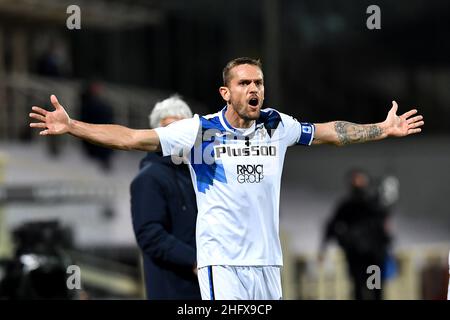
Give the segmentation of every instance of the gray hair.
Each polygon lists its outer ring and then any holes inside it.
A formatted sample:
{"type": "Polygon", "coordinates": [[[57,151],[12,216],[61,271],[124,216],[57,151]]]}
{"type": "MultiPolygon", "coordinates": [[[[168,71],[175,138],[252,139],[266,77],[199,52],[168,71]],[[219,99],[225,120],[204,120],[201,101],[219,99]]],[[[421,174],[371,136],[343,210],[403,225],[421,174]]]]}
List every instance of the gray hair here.
{"type": "Polygon", "coordinates": [[[160,127],[160,123],[164,118],[171,117],[175,117],[190,118],[193,116],[191,110],[186,102],[182,100],[180,96],[174,95],[164,100],[156,103],[152,111],[149,116],[149,121],[151,128],[155,128],[160,127]]]}

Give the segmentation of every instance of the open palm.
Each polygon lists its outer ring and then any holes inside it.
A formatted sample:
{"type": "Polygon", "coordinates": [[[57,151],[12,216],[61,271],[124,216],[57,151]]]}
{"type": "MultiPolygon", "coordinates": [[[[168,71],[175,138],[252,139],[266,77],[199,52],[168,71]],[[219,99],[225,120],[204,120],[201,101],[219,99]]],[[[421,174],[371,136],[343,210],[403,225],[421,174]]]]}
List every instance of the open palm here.
{"type": "Polygon", "coordinates": [[[388,130],[390,136],[401,137],[421,132],[421,128],[420,127],[424,125],[423,116],[421,115],[411,117],[417,113],[417,109],[413,109],[407,112],[400,116],[397,115],[398,106],[396,102],[392,101],[393,105],[385,121],[386,126],[388,130]]]}
{"type": "Polygon", "coordinates": [[[58,100],[55,95],[51,95],[50,99],[53,106],[54,106],[55,110],[51,112],[39,107],[33,105],[32,110],[36,113],[30,113],[29,117],[40,121],[36,123],[30,123],[30,127],[43,129],[45,130],[40,131],[40,135],[58,135],[63,134],[69,131],[69,127],[71,119],[63,107],[59,104],[58,100]]]}

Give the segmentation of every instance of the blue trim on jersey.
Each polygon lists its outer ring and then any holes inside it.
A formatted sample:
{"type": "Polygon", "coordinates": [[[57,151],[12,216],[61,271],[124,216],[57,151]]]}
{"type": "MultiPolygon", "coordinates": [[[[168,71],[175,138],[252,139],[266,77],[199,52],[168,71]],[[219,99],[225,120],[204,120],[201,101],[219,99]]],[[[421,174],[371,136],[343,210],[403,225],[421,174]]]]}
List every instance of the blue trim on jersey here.
{"type": "Polygon", "coordinates": [[[256,121],[256,125],[263,123],[270,137],[272,137],[273,131],[277,129],[279,124],[282,123],[281,115],[275,110],[273,109],[270,109],[266,110],[262,110],[261,109],[260,116],[256,121]]]}
{"type": "Polygon", "coordinates": [[[226,118],[225,113],[227,109],[227,106],[225,106],[222,110],[221,112],[222,116],[222,118],[224,122],[228,128],[230,130],[234,132],[237,130],[230,124],[226,118]]]}
{"type": "Polygon", "coordinates": [[[215,300],[214,288],[213,281],[212,266],[208,266],[208,276],[210,288],[210,300],[215,300]]]}
{"type": "Polygon", "coordinates": [[[202,117],[200,118],[201,124],[201,143],[197,142],[192,149],[190,153],[191,155],[191,160],[190,162],[193,169],[196,174],[197,186],[197,191],[204,193],[212,186],[214,180],[221,182],[227,183],[224,167],[220,160],[218,161],[214,161],[214,150],[213,146],[217,144],[224,143],[225,136],[220,135],[220,138],[214,133],[219,133],[219,134],[227,130],[222,125],[218,116],[208,119],[202,117]],[[206,163],[204,157],[206,148],[210,148],[209,156],[211,157],[208,162],[213,162],[211,163],[206,163]],[[210,134],[205,135],[205,131],[211,130],[210,134]]]}
{"type": "MultiPolygon", "coordinates": [[[[230,128],[228,130],[237,131],[228,122],[225,116],[226,107],[222,109],[221,114],[210,118],[200,117],[201,131],[201,142],[197,141],[190,153],[191,157],[191,166],[196,174],[197,186],[198,192],[206,193],[213,184],[214,180],[221,182],[227,183],[224,167],[220,160],[212,161],[207,161],[213,163],[206,163],[204,158],[205,152],[209,152],[210,160],[214,160],[214,145],[225,144],[227,137],[227,128],[225,128],[221,122],[220,116],[222,116],[223,123],[230,128]],[[211,130],[208,134],[204,135],[207,130],[211,130]]],[[[281,115],[274,109],[261,110],[260,117],[256,120],[255,129],[259,124],[263,124],[267,131],[270,137],[282,122],[281,115]]],[[[234,136],[235,140],[238,137],[234,136]]]]}
{"type": "MultiPolygon", "coordinates": [[[[211,129],[215,129],[220,131],[223,132],[227,130],[222,124],[218,115],[214,117],[208,119],[204,117],[200,117],[202,129],[202,131],[210,130],[211,129]]],[[[225,123],[228,125],[229,125],[226,121],[224,116],[225,123]]]]}
{"type": "Polygon", "coordinates": [[[313,124],[301,122],[301,131],[300,136],[296,144],[299,145],[305,145],[307,146],[311,144],[313,139],[314,135],[315,128],[313,124]]]}

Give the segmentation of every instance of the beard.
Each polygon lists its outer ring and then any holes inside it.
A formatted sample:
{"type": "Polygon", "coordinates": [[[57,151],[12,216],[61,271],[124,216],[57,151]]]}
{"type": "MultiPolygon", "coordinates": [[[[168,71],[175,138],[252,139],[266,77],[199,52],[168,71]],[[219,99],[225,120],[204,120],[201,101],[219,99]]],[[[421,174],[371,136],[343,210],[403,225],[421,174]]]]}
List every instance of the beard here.
{"type": "Polygon", "coordinates": [[[259,109],[255,111],[242,110],[239,112],[238,113],[241,118],[247,121],[251,121],[256,120],[260,117],[260,109],[259,109]]]}
{"type": "Polygon", "coordinates": [[[261,107],[260,106],[255,110],[252,109],[248,103],[243,104],[241,103],[235,103],[232,101],[230,101],[232,105],[232,106],[236,112],[240,117],[241,118],[246,121],[250,121],[257,120],[260,116],[260,111],[261,107]]]}

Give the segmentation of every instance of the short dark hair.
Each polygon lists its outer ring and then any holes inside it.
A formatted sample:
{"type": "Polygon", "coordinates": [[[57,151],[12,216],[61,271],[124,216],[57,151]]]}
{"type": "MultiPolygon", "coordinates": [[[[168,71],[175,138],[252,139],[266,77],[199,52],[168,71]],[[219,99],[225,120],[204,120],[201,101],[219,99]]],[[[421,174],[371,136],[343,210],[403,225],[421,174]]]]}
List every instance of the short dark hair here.
{"type": "Polygon", "coordinates": [[[227,86],[230,80],[230,72],[234,67],[245,64],[253,65],[259,67],[262,71],[262,64],[260,60],[246,57],[239,57],[228,62],[225,67],[224,66],[222,77],[223,75],[223,83],[226,87],[227,86]]]}

